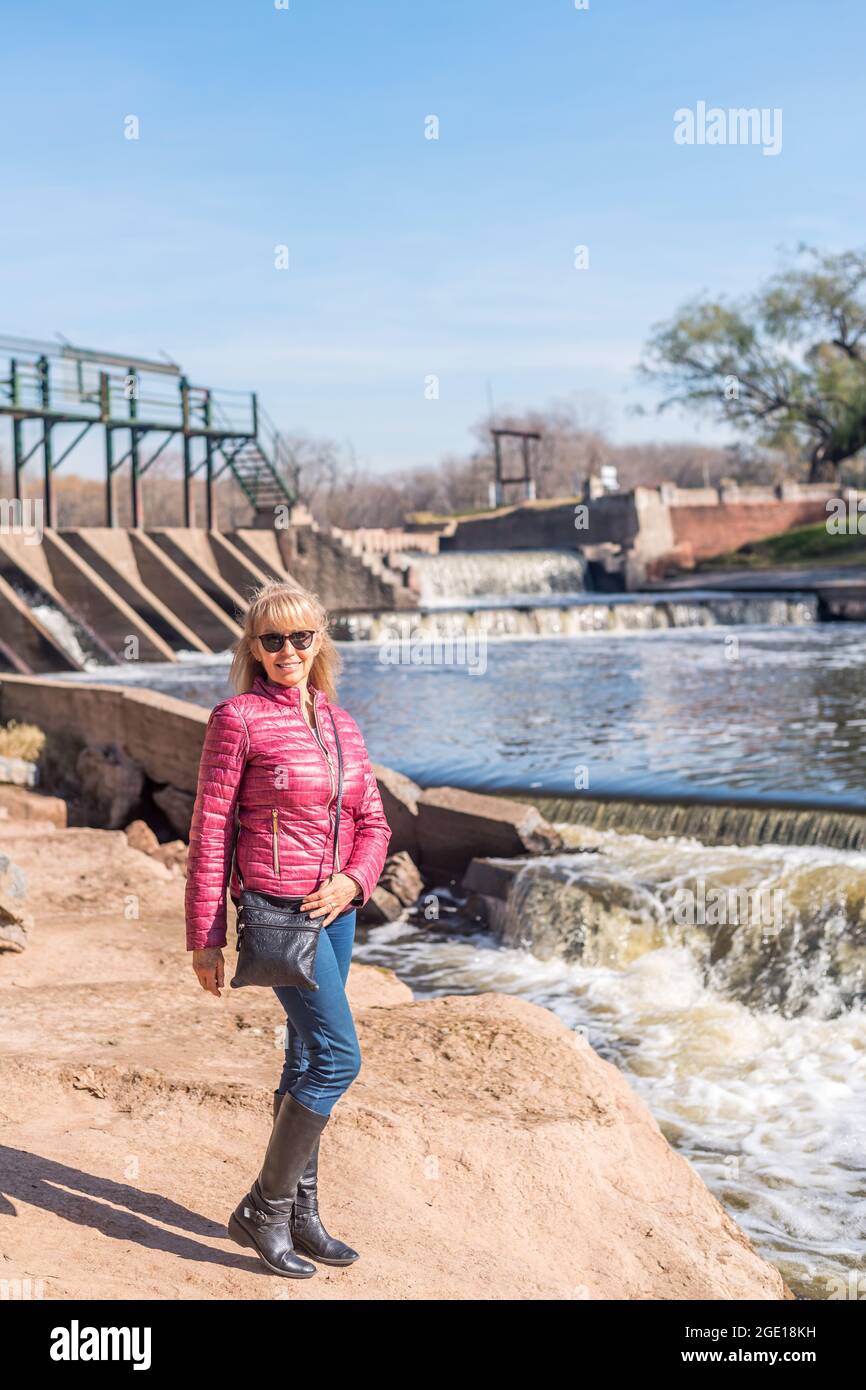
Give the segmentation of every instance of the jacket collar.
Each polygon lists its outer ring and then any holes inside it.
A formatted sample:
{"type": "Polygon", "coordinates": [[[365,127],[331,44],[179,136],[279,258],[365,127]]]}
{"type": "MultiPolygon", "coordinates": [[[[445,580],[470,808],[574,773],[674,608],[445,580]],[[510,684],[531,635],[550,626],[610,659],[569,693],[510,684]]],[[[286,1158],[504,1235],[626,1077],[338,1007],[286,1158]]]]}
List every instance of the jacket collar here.
{"type": "MultiPolygon", "coordinates": [[[[270,680],[262,672],[255,677],[252,690],[284,707],[300,713],[301,707],[300,686],[287,686],[270,680]]],[[[324,691],[315,688],[313,692],[316,711],[322,709],[326,700],[324,691]]]]}

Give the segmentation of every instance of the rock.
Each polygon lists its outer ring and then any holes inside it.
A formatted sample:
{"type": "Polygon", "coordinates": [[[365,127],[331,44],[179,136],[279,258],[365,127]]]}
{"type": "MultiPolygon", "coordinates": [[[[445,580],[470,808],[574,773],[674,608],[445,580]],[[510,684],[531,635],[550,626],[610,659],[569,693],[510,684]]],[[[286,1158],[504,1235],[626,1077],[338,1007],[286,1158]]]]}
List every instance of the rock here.
{"type": "Polygon", "coordinates": [[[0,784],[0,819],[8,819],[18,821],[48,821],[58,828],[66,828],[68,822],[67,803],[61,798],[29,790],[23,787],[0,784]]]}
{"type": "Polygon", "coordinates": [[[7,856],[0,855],[0,950],[19,952],[26,948],[28,932],[32,930],[33,918],[24,906],[27,894],[27,881],[22,869],[7,856]]]}
{"type": "Polygon", "coordinates": [[[158,844],[152,853],[151,857],[160,861],[168,868],[176,872],[180,876],[185,876],[189,847],[183,840],[179,839],[158,844]]]}
{"type": "Polygon", "coordinates": [[[491,858],[473,858],[470,863],[462,879],[461,886],[466,892],[507,901],[515,877],[523,866],[523,862],[491,858]]]}
{"type": "Polygon", "coordinates": [[[415,782],[389,767],[373,763],[372,767],[376,776],[385,814],[392,832],[389,848],[391,854],[405,850],[417,863],[418,857],[418,815],[417,802],[422,790],[415,782]]]}
{"type": "Polygon", "coordinates": [[[34,786],[38,784],[38,768],[36,763],[13,757],[0,756],[0,783],[24,786],[34,786]]]}
{"type": "MultiPolygon", "coordinates": [[[[577,1028],[539,1005],[494,990],[418,999],[391,971],[354,962],[347,983],[360,1038],[365,1070],[340,1107],[322,1164],[334,1204],[355,1211],[358,1246],[373,1248],[386,1210],[399,1239],[379,1244],[380,1259],[358,1262],[349,1284],[333,1291],[357,1299],[656,1301],[768,1302],[793,1298],[777,1269],[762,1257],[708,1189],[688,1157],[673,1148],[623,1070],[600,1058],[577,1028]]],[[[123,832],[78,827],[53,834],[50,857],[37,836],[21,837],[21,864],[0,866],[0,891],[27,871],[29,904],[40,921],[35,969],[5,989],[16,1001],[0,1017],[5,1143],[20,1153],[37,1153],[42,1172],[60,1176],[38,1219],[6,1222],[3,1274],[9,1279],[44,1270],[47,1298],[92,1298],[95,1269],[102,1299],[124,1298],[129,1292],[129,1241],[107,1240],[99,1224],[81,1220],[81,1192],[63,1176],[93,1169],[95,1151],[102,1171],[121,1174],[129,1157],[130,1115],[136,1118],[135,1147],[152,1192],[173,1194],[188,1188],[191,1153],[204,1155],[203,1177],[241,1192],[261,1155],[274,1081],[274,1044],[282,1046],[282,1025],[266,990],[223,1001],[235,1016],[197,1004],[188,960],[182,961],[183,894],[154,857],[134,852],[123,832]],[[144,902],[143,928],[122,916],[128,893],[144,902]],[[62,1247],[63,1261],[45,1258],[62,1247]]],[[[262,1297],[256,1263],[196,1259],[184,1266],[185,1295],[209,1301],[262,1297]]],[[[136,1242],[136,1289],[141,1296],[159,1300],[177,1281],[176,1242],[136,1242]]],[[[783,1257],[793,1263],[797,1245],[789,1242],[783,1257]]]]}
{"type": "Polygon", "coordinates": [[[711,1300],[792,1300],[779,1271],[756,1250],[709,1189],[687,1157],[671,1148],[652,1113],[619,1068],[601,1058],[581,1035],[544,1007],[492,990],[475,995],[445,995],[361,1012],[360,1021],[367,1060],[363,1094],[356,1092],[339,1165],[335,1201],[367,1180],[368,1206],[405,1209],[408,1225],[423,1219],[423,1258],[432,1247],[450,1257],[448,1297],[470,1297],[478,1279],[490,1297],[490,1279],[505,1281],[505,1298],[550,1297],[576,1301],[711,1300]],[[472,1214],[468,1225],[454,1225],[454,1202],[472,1214]],[[434,1180],[423,1183],[412,1177],[435,1159],[434,1180]],[[481,1269],[470,1252],[487,1251],[481,1269]]]}
{"type": "Polygon", "coordinates": [[[188,840],[196,795],[184,791],[171,784],[166,784],[154,792],[153,797],[154,802],[165,814],[172,828],[183,839],[188,840]]]}
{"type": "Polygon", "coordinates": [[[371,925],[375,925],[397,920],[404,910],[404,906],[396,896],[381,885],[377,885],[370,897],[359,911],[359,920],[371,925]]]}
{"type": "Polygon", "coordinates": [[[118,745],[108,743],[100,745],[88,745],[80,751],[76,763],[76,771],[81,783],[83,812],[89,824],[97,828],[120,829],[128,820],[131,812],[140,800],[144,784],[143,769],[118,745]]]}
{"type": "Polygon", "coordinates": [[[352,961],[346,987],[353,1013],[365,1009],[381,1009],[411,1002],[413,997],[412,989],[399,978],[394,971],[384,966],[371,966],[352,961]]]}
{"type": "Polygon", "coordinates": [[[484,795],[449,787],[423,790],[418,800],[418,832],[421,864],[430,867],[447,867],[463,871],[473,857],[500,856],[509,857],[559,851],[564,847],[561,837],[534,806],[507,798],[484,795]]]}
{"type": "Polygon", "coordinates": [[[378,883],[370,898],[359,913],[360,920],[372,924],[380,924],[384,922],[397,920],[405,909],[415,904],[423,891],[423,880],[408,852],[404,850],[388,856],[378,883]]]}
{"type": "Polygon", "coordinates": [[[144,820],[137,820],[130,823],[125,829],[127,840],[131,847],[158,861],[171,871],[175,877],[185,876],[188,852],[188,845],[182,840],[178,839],[161,843],[152,829],[144,820]]]}
{"type": "Polygon", "coordinates": [[[413,905],[423,891],[424,884],[421,875],[408,852],[402,851],[388,855],[378,885],[395,896],[404,907],[413,905]]]}
{"type": "Polygon", "coordinates": [[[154,832],[144,820],[139,819],[132,822],[124,828],[130,846],[146,854],[151,854],[159,848],[159,842],[154,832]]]}

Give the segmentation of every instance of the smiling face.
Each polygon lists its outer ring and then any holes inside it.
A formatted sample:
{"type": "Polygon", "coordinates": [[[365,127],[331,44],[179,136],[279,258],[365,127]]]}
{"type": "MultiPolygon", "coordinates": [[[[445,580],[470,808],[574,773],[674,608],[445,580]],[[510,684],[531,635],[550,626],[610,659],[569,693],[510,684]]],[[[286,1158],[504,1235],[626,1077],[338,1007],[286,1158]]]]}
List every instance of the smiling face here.
{"type": "Polygon", "coordinates": [[[276,683],[288,686],[300,685],[304,691],[316,656],[321,646],[323,633],[310,613],[283,611],[271,615],[259,624],[257,637],[252,640],[250,646],[252,653],[262,664],[266,677],[276,683]],[[282,649],[274,653],[268,651],[259,639],[261,634],[277,632],[284,634],[313,631],[314,635],[309,647],[298,649],[289,641],[284,641],[282,649]]]}

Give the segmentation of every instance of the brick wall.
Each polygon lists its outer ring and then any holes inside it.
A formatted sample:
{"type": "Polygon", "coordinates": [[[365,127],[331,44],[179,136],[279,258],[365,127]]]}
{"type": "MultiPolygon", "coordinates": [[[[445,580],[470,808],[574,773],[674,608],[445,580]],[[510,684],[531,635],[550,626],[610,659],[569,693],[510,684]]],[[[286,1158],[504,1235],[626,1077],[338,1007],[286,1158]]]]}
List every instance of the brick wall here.
{"type": "Polygon", "coordinates": [[[801,526],[825,520],[827,515],[825,501],[820,499],[804,499],[795,501],[768,501],[764,503],[728,503],[712,506],[675,506],[669,509],[675,546],[690,547],[695,560],[710,558],[735,549],[748,542],[759,540],[801,526]]]}

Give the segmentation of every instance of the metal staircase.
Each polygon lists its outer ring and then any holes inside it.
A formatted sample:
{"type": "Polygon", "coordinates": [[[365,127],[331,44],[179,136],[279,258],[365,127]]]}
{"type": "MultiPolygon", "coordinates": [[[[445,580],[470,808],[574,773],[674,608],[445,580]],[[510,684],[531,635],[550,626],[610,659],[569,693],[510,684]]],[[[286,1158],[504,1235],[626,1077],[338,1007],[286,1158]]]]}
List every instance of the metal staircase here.
{"type": "MultiPolygon", "coordinates": [[[[282,504],[290,509],[298,500],[298,468],[287,445],[261,406],[256,402],[254,425],[256,432],[253,436],[242,439],[233,450],[221,449],[226,465],[255,511],[254,526],[262,525],[270,527],[274,526],[274,509],[282,504]]],[[[217,420],[222,413],[218,408],[213,414],[217,420]]]]}
{"type": "Polygon", "coordinates": [[[217,511],[214,483],[222,473],[230,472],[255,512],[254,526],[274,526],[277,506],[291,507],[298,502],[298,469],[289,447],[260,406],[255,392],[197,386],[188,380],[177,363],[82,348],[69,343],[0,337],[0,415],[11,418],[14,499],[17,506],[25,500],[24,468],[34,455],[42,459],[42,503],[49,528],[58,525],[54,473],[88,435],[92,440],[101,435],[105,466],[105,524],[116,525],[114,493],[118,472],[129,463],[125,485],[129,487],[131,525],[138,530],[144,523],[141,482],[168,446],[183,448],[183,524],[193,524],[193,480],[204,477],[207,528],[216,527],[217,511]]]}

